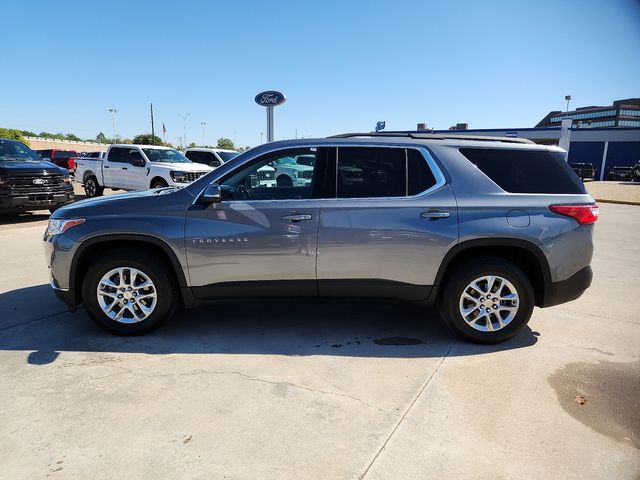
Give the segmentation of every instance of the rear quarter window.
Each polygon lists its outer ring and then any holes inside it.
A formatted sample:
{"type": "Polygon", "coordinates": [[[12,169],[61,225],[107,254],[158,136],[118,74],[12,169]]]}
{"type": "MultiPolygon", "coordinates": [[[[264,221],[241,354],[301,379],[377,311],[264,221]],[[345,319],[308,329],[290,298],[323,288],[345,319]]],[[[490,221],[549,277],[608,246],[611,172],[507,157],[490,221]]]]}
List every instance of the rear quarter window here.
{"type": "Polygon", "coordinates": [[[585,194],[586,190],[582,182],[566,162],[562,153],[537,150],[520,150],[476,148],[460,148],[460,153],[464,156],[503,190],[510,193],[565,194],[585,194]]]}

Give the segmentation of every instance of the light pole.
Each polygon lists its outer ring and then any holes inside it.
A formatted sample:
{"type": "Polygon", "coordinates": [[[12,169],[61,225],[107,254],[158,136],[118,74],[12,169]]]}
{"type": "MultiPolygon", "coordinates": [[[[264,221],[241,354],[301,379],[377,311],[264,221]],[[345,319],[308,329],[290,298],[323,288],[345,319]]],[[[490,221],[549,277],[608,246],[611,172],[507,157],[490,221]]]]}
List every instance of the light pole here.
{"type": "Polygon", "coordinates": [[[572,99],[571,95],[565,95],[565,99],[567,103],[567,107],[566,111],[568,114],[569,110],[569,106],[570,102],[572,99]]]}
{"type": "Polygon", "coordinates": [[[200,123],[202,127],[202,145],[204,148],[205,144],[205,126],[207,125],[206,122],[202,121],[200,123]]]}
{"type": "Polygon", "coordinates": [[[190,113],[188,113],[184,115],[180,114],[177,115],[183,119],[183,140],[185,148],[186,148],[187,144],[186,129],[186,120],[190,115],[190,113]]]}
{"type": "Polygon", "coordinates": [[[113,136],[113,142],[117,144],[116,124],[115,115],[116,117],[117,110],[114,106],[113,108],[109,108],[108,110],[112,115],[113,136]]]}
{"type": "Polygon", "coordinates": [[[260,135],[261,137],[260,144],[264,143],[263,142],[263,138],[264,132],[261,132],[260,135]]]}

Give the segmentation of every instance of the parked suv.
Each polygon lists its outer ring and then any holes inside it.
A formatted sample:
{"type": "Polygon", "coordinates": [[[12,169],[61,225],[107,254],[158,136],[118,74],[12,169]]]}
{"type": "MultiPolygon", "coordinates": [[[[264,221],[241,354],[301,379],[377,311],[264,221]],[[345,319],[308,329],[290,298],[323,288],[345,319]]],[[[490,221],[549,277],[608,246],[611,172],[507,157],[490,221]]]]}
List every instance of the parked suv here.
{"type": "MultiPolygon", "coordinates": [[[[223,164],[238,156],[240,152],[225,149],[213,148],[190,148],[185,151],[185,156],[193,162],[208,165],[216,169],[223,164]]],[[[276,185],[275,174],[275,170],[272,166],[266,165],[256,171],[254,175],[247,179],[247,186],[254,186],[271,187],[276,185]]]]}
{"type": "Polygon", "coordinates": [[[81,302],[96,323],[113,332],[128,335],[149,332],[167,320],[180,305],[193,306],[205,301],[249,297],[347,297],[392,298],[438,306],[449,328],[466,340],[494,344],[512,337],[527,324],[534,306],[547,307],[578,298],[591,284],[592,235],[599,208],[566,163],[563,150],[516,139],[414,134],[349,134],[331,138],[274,142],[252,149],[188,185],[81,202],[58,210],[51,218],[44,241],[53,290],[73,309],[81,302]],[[313,157],[311,181],[302,185],[252,186],[247,180],[264,166],[299,157],[313,157]]]}
{"type": "Polygon", "coordinates": [[[68,171],[44,160],[37,154],[19,141],[7,139],[0,139],[0,212],[11,212],[47,209],[52,211],[75,200],[74,190],[69,177],[68,171]]]}
{"type": "Polygon", "coordinates": [[[214,168],[216,168],[239,155],[241,153],[234,150],[215,148],[206,148],[202,147],[200,148],[188,148],[185,152],[185,156],[191,161],[208,165],[214,168]]]}

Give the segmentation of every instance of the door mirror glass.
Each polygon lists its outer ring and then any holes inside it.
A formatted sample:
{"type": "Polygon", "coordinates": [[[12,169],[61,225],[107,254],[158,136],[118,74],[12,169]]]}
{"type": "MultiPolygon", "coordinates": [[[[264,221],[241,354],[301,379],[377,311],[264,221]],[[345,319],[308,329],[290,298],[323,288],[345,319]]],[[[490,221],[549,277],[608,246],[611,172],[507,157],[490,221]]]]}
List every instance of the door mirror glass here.
{"type": "Polygon", "coordinates": [[[143,158],[136,158],[131,160],[132,166],[139,167],[144,167],[146,164],[143,158]]]}
{"type": "Polygon", "coordinates": [[[219,203],[222,201],[221,191],[220,186],[216,183],[212,183],[207,186],[201,197],[200,201],[206,205],[208,205],[219,203]]]}

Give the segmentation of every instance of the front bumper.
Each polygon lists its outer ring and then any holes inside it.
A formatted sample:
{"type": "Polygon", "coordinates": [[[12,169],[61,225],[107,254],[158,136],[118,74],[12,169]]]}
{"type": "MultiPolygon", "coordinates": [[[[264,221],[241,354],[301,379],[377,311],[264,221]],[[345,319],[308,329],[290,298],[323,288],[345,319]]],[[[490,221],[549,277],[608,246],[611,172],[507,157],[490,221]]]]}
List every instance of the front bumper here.
{"type": "Polygon", "coordinates": [[[53,279],[50,281],[50,285],[56,295],[56,296],[68,306],[70,310],[75,311],[78,304],[77,298],[74,290],[68,289],[64,289],[57,287],[55,282],[53,279]]]}
{"type": "Polygon", "coordinates": [[[591,285],[593,274],[591,267],[587,266],[577,272],[566,280],[562,281],[545,284],[543,300],[539,306],[544,308],[568,302],[579,298],[584,292],[591,285]]]}
{"type": "Polygon", "coordinates": [[[0,209],[5,210],[22,210],[43,209],[57,207],[72,203],[75,199],[75,195],[72,190],[67,192],[53,193],[44,193],[22,194],[14,196],[0,197],[0,209]]]}

